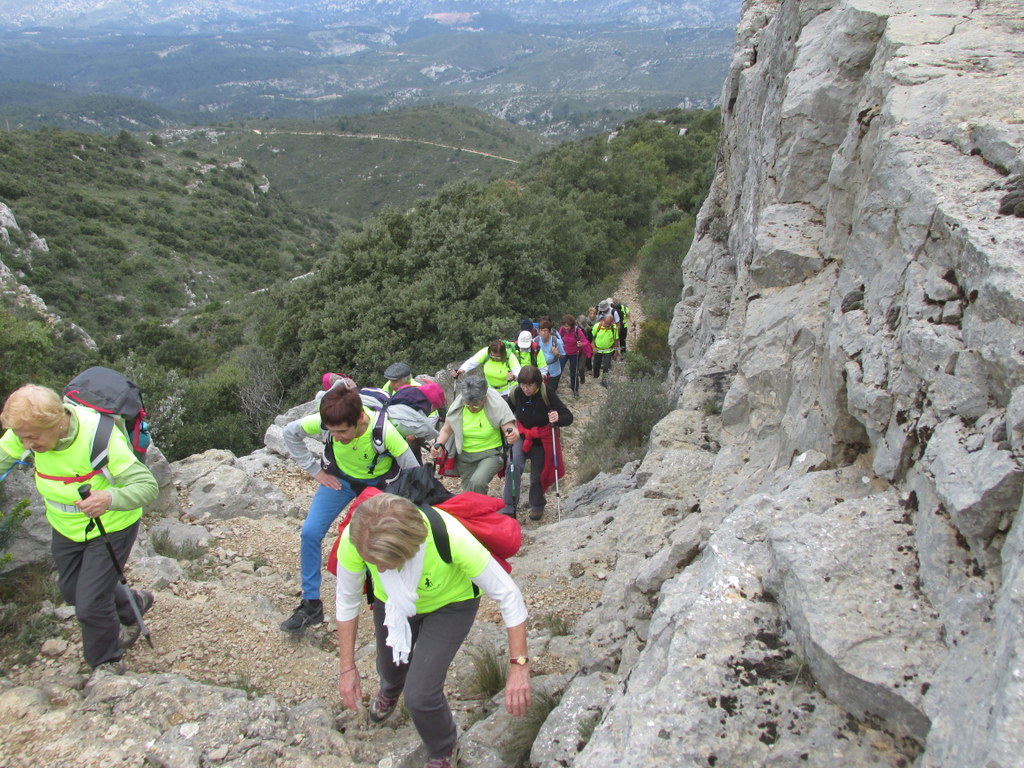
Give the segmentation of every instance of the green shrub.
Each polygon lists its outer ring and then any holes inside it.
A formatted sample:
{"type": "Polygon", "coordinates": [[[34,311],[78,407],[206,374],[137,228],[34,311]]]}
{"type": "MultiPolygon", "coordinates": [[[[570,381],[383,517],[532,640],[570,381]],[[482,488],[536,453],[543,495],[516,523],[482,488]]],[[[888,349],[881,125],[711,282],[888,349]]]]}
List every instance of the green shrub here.
{"type": "Polygon", "coordinates": [[[514,721],[509,729],[506,737],[501,746],[502,757],[508,764],[517,768],[529,765],[530,752],[540,730],[547,718],[560,702],[560,696],[543,693],[535,693],[532,702],[524,716],[514,721]]]}
{"type": "Polygon", "coordinates": [[[197,560],[205,554],[206,547],[191,539],[179,544],[173,543],[170,539],[170,534],[166,531],[156,531],[150,539],[154,550],[157,554],[179,560],[197,560]]]}
{"type": "Polygon", "coordinates": [[[646,451],[650,430],[672,409],[662,377],[651,375],[634,378],[617,377],[613,375],[605,405],[585,428],[582,443],[588,447],[579,464],[579,482],[587,482],[603,471],[616,471],[628,462],[642,457],[646,451]]]}
{"type": "Polygon", "coordinates": [[[473,650],[469,652],[474,668],[474,675],[468,686],[470,693],[488,699],[503,690],[505,686],[507,673],[506,664],[503,657],[490,648],[473,650]]]}
{"type": "Polygon", "coordinates": [[[9,512],[0,511],[0,566],[10,561],[11,557],[10,553],[6,551],[12,541],[21,529],[21,524],[32,512],[28,509],[29,499],[24,499],[16,503],[9,512]]]}
{"type": "MultiPolygon", "coordinates": [[[[667,364],[670,358],[671,351],[668,344],[669,323],[665,321],[649,320],[642,323],[642,330],[631,350],[640,354],[647,362],[667,368],[667,364]]],[[[627,363],[632,362],[636,355],[627,356],[627,363]]]]}
{"type": "Polygon", "coordinates": [[[572,629],[572,624],[568,618],[562,613],[551,613],[545,615],[542,620],[543,627],[553,636],[565,636],[569,635],[572,629]]]}
{"type": "Polygon", "coordinates": [[[0,669],[7,671],[11,666],[29,662],[37,654],[41,641],[57,633],[58,626],[56,618],[39,613],[41,605],[45,600],[57,605],[63,602],[53,572],[48,564],[32,564],[0,577],[0,669]]]}

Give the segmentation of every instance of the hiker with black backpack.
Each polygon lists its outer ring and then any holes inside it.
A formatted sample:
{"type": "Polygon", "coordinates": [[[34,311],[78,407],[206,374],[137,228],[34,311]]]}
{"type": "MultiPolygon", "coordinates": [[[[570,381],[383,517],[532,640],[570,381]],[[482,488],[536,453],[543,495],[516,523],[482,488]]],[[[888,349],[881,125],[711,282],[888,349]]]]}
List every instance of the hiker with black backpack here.
{"type": "Polygon", "coordinates": [[[574,416],[554,392],[544,384],[539,368],[526,365],[520,372],[517,386],[508,396],[508,401],[516,420],[521,439],[513,445],[511,466],[506,473],[503,497],[505,504],[504,513],[516,518],[521,486],[521,477],[527,458],[531,463],[529,498],[529,515],[531,520],[541,520],[546,505],[545,492],[558,476],[564,476],[565,467],[554,460],[564,454],[556,443],[559,439],[558,428],[572,425],[574,416]]]}
{"type": "Polygon", "coordinates": [[[488,346],[474,354],[456,369],[451,372],[454,379],[463,374],[480,367],[488,384],[502,394],[506,394],[515,384],[515,380],[521,368],[521,364],[514,352],[514,344],[498,339],[493,339],[488,346]]]}
{"type": "MultiPolygon", "coordinates": [[[[597,308],[594,306],[590,306],[585,313],[581,314],[577,317],[577,325],[585,334],[592,347],[593,338],[592,333],[593,326],[597,323],[597,308]]],[[[580,370],[580,384],[585,383],[586,373],[593,372],[593,358],[591,353],[591,356],[586,356],[583,362],[583,366],[580,370]]]]}
{"type": "Polygon", "coordinates": [[[379,688],[369,707],[369,719],[376,724],[389,717],[404,694],[405,707],[426,749],[426,768],[452,768],[458,764],[457,727],[444,692],[448,669],[474,623],[483,591],[498,604],[508,636],[509,663],[504,696],[505,710],[515,717],[524,715],[531,702],[525,602],[518,587],[488,549],[457,518],[441,509],[421,509],[404,498],[382,492],[359,503],[338,542],[336,608],[340,668],[338,687],[343,706],[357,712],[362,700],[362,681],[356,662],[356,639],[367,574],[371,583],[379,688]],[[438,527],[445,528],[447,558],[438,543],[438,527]]]}
{"type": "Polygon", "coordinates": [[[562,340],[565,351],[565,358],[569,367],[569,381],[571,390],[575,398],[579,398],[579,389],[584,380],[584,361],[589,359],[592,354],[592,346],[584,331],[577,324],[576,318],[567,313],[563,317],[563,323],[558,332],[562,340]]]}
{"type": "Polygon", "coordinates": [[[629,319],[630,311],[628,305],[621,302],[616,298],[610,298],[611,309],[619,318],[619,349],[620,357],[624,356],[627,350],[627,338],[629,326],[629,319]]]}
{"type": "Polygon", "coordinates": [[[308,625],[322,622],[324,617],[320,591],[322,576],[322,541],[338,515],[365,486],[381,488],[396,480],[401,471],[417,469],[418,465],[406,440],[386,418],[378,420],[378,412],[365,406],[359,392],[345,387],[336,387],[327,392],[321,400],[318,412],[291,422],[283,431],[284,442],[293,460],[319,483],[301,530],[300,567],[302,586],[302,600],[290,618],[282,623],[281,630],[300,633],[308,625]],[[304,441],[313,434],[326,437],[323,457],[319,462],[304,441]]]}
{"type": "Polygon", "coordinates": [[[52,528],[51,550],[58,573],[58,586],[65,601],[74,607],[81,629],[84,660],[96,670],[124,674],[123,652],[139,635],[141,616],[153,605],[153,593],[122,588],[119,580],[138,533],[143,506],[156,499],[160,489],[151,471],[137,456],[125,432],[113,425],[113,419],[92,408],[63,399],[52,389],[28,384],[10,394],[0,414],[0,423],[6,431],[0,439],[0,480],[13,467],[32,456],[36,488],[44,500],[46,517],[52,528]],[[94,446],[103,456],[94,461],[94,446]]]}
{"type": "Polygon", "coordinates": [[[458,393],[451,405],[431,453],[434,459],[440,459],[446,452],[454,455],[463,490],[487,495],[490,481],[500,472],[504,465],[505,448],[515,443],[519,437],[514,418],[507,402],[480,376],[470,374],[459,380],[458,393]]]}

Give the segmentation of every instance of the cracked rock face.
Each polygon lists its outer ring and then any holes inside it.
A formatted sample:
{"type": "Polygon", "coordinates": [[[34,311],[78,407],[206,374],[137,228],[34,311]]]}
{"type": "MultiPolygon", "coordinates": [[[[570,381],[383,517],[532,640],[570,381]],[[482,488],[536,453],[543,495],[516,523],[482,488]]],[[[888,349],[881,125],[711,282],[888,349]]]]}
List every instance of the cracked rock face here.
{"type": "MultiPolygon", "coordinates": [[[[622,493],[619,510],[635,509],[633,497],[677,498],[686,512],[667,521],[662,546],[637,568],[629,586],[605,593],[611,608],[588,623],[606,630],[617,623],[623,680],[576,765],[611,766],[619,754],[643,755],[645,765],[747,764],[1009,766],[1019,761],[1024,693],[1013,670],[1020,653],[1022,418],[1024,389],[1024,227],[1006,201],[1018,187],[1024,164],[1021,101],[1010,93],[1024,81],[1019,5],[1006,1],[979,3],[784,2],[746,2],[732,69],[724,90],[721,162],[683,267],[686,285],[669,334],[674,353],[675,422],[715,447],[708,465],[663,478],[641,466],[638,491],[622,493]],[[712,397],[721,414],[701,417],[698,406],[712,397]],[[641,597],[654,608],[649,621],[633,607],[641,597]],[[677,557],[689,535],[699,555],[677,557]]],[[[643,464],[677,464],[687,448],[676,446],[643,464]]]]}

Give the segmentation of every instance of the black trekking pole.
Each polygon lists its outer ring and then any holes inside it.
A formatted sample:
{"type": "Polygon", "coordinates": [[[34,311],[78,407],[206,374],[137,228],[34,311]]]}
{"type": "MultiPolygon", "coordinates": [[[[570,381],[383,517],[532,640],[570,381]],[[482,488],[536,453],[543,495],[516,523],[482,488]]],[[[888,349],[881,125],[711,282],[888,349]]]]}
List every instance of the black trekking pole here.
{"type": "MultiPolygon", "coordinates": [[[[86,529],[86,534],[95,525],[115,567],[120,582],[118,586],[126,592],[126,596],[134,614],[142,635],[150,647],[154,647],[150,633],[143,619],[142,614],[127,583],[127,579],[108,538],[100,517],[92,518],[86,529]]],[[[78,490],[80,497],[84,500],[91,495],[91,488],[90,484],[83,484],[78,490]]]]}
{"type": "MultiPolygon", "coordinates": [[[[507,450],[506,474],[512,491],[511,496],[513,503],[513,518],[518,520],[518,515],[517,511],[518,503],[515,486],[514,444],[510,445],[506,441],[505,446],[507,450]]],[[[512,428],[510,427],[505,430],[507,435],[512,433],[512,428]]]]}
{"type": "Polygon", "coordinates": [[[552,447],[556,493],[556,501],[557,519],[560,523],[561,512],[560,505],[560,492],[558,471],[559,467],[558,458],[558,441],[559,435],[557,426],[552,427],[552,447]]]}

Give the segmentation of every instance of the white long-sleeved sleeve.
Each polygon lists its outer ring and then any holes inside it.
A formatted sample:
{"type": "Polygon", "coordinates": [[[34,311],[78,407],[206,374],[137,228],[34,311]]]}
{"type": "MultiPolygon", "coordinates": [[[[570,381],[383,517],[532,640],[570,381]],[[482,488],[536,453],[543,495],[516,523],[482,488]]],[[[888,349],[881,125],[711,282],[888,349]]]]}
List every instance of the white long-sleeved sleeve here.
{"type": "Polygon", "coordinates": [[[358,616],[363,599],[363,586],[365,582],[366,572],[352,573],[343,568],[339,564],[337,578],[335,614],[338,621],[350,620],[358,616]]]}
{"type": "Polygon", "coordinates": [[[498,603],[506,627],[516,626],[526,621],[527,615],[527,609],[521,591],[508,573],[500,566],[496,560],[492,557],[482,573],[472,580],[481,590],[498,603]]]}
{"type": "Polygon", "coordinates": [[[466,360],[458,369],[464,372],[464,373],[474,369],[480,365],[480,358],[487,350],[487,348],[479,351],[466,360]]]}

